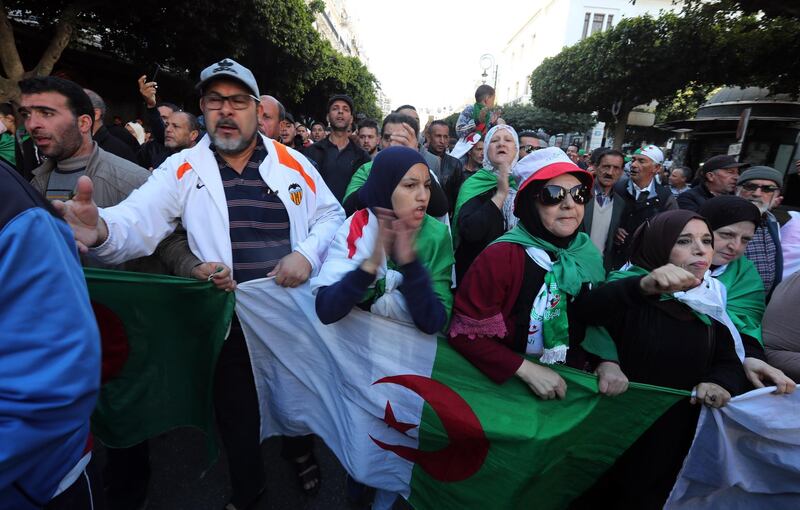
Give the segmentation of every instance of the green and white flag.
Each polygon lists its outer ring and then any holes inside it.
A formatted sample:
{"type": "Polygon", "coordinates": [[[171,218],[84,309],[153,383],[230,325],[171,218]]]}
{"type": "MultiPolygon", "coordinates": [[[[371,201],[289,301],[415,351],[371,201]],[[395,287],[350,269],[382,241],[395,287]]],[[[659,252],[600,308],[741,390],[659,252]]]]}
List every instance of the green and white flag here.
{"type": "Polygon", "coordinates": [[[595,376],[564,367],[555,367],[568,383],[567,399],[559,401],[541,401],[516,377],[501,386],[493,383],[439,338],[421,333],[412,325],[389,320],[356,309],[333,326],[320,324],[308,286],[285,290],[270,280],[254,280],[238,286],[236,311],[242,323],[253,363],[262,414],[262,436],[316,434],[324,440],[354,479],[374,487],[402,494],[416,508],[561,508],[591,485],[640,434],[669,407],[689,393],[636,384],[620,397],[606,397],[598,394],[595,376]]]}

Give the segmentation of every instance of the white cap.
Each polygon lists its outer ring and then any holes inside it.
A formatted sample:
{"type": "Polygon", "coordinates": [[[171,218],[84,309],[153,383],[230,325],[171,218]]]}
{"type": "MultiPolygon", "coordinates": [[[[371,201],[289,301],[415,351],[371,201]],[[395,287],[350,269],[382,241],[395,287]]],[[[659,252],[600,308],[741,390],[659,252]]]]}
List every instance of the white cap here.
{"type": "Polygon", "coordinates": [[[649,145],[641,149],[641,155],[646,156],[659,165],[663,164],[664,158],[663,153],[660,148],[654,145],[649,145]]]}
{"type": "Polygon", "coordinates": [[[520,191],[529,183],[536,180],[548,180],[564,173],[587,173],[572,162],[562,149],[555,147],[550,147],[542,149],[536,150],[523,158],[513,167],[512,174],[518,185],[520,191]]]}

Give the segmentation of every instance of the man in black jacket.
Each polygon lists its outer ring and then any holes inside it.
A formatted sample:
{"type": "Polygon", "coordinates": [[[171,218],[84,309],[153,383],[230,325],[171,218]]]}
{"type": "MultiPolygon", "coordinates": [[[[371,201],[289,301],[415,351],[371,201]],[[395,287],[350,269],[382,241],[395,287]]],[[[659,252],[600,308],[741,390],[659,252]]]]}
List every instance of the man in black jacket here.
{"type": "Polygon", "coordinates": [[[662,150],[653,145],[649,145],[641,150],[641,154],[634,154],[631,166],[630,179],[618,181],[614,188],[614,198],[624,200],[625,205],[614,235],[614,247],[611,254],[610,269],[618,269],[628,261],[630,242],[634,232],[640,225],[660,212],[678,208],[676,201],[668,187],[660,185],[655,181],[655,175],[660,171],[664,159],[662,150]]]}
{"type": "Polygon", "coordinates": [[[328,118],[332,131],[329,136],[310,146],[303,151],[304,155],[315,163],[322,177],[334,195],[341,203],[348,185],[353,175],[358,168],[365,163],[371,161],[369,155],[360,147],[350,139],[350,129],[353,122],[353,100],[346,94],[337,94],[330,98],[328,104],[328,118]]]}
{"type": "Polygon", "coordinates": [[[434,120],[430,125],[428,131],[428,151],[435,156],[440,159],[439,171],[438,175],[440,183],[447,196],[449,207],[449,212],[452,216],[454,210],[458,191],[463,180],[463,165],[460,160],[449,155],[446,151],[449,145],[450,131],[448,124],[442,120],[434,120]]]}
{"type": "Polygon", "coordinates": [[[742,168],[748,164],[737,162],[733,156],[723,155],[718,155],[712,157],[705,162],[700,171],[700,183],[689,190],[678,195],[677,202],[679,208],[697,212],[705,201],[717,195],[729,195],[734,193],[741,166],[742,168]]]}
{"type": "Polygon", "coordinates": [[[92,137],[102,149],[137,164],[136,156],[132,149],[124,142],[111,134],[104,124],[104,119],[107,109],[105,102],[97,93],[89,89],[83,89],[90,98],[94,110],[94,113],[92,137]]]}

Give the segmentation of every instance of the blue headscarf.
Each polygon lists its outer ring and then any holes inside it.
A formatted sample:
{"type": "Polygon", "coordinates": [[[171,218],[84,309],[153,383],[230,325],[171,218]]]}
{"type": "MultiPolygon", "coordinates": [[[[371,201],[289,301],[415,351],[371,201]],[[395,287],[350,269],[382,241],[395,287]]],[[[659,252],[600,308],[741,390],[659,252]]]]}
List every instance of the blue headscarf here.
{"type": "Polygon", "coordinates": [[[369,175],[365,183],[358,192],[360,201],[366,208],[380,207],[388,209],[392,209],[391,197],[395,189],[411,167],[417,164],[424,164],[427,170],[428,166],[422,155],[418,151],[405,147],[395,146],[381,150],[375,158],[369,175]]]}

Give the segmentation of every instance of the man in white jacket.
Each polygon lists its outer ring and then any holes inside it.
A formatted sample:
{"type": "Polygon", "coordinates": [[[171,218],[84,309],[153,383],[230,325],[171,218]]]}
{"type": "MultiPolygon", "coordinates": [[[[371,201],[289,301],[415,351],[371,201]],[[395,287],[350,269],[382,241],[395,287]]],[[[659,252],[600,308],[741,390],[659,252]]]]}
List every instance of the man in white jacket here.
{"type": "MultiPolygon", "coordinates": [[[[301,154],[257,133],[262,109],[253,72],[228,58],[206,68],[200,75],[201,106],[209,133],[196,146],[173,155],[155,170],[147,182],[116,207],[98,209],[92,199],[92,182],[87,178],[80,179],[74,199],[65,203],[54,203],[73,229],[79,248],[111,264],[152,253],[159,241],[171,233],[180,220],[187,232],[191,251],[205,263],[195,267],[194,277],[213,280],[220,289],[232,291],[238,282],[270,276],[285,288],[301,285],[319,268],[333,236],[345,218],[343,210],[314,167],[301,154]]],[[[214,397],[219,430],[228,458],[233,495],[227,509],[253,508],[263,491],[265,475],[260,450],[260,416],[248,350],[239,322],[235,319],[219,357],[214,382],[214,397]]],[[[297,470],[306,491],[317,487],[316,466],[306,441],[285,446],[283,455],[301,461],[297,470]]]]}

